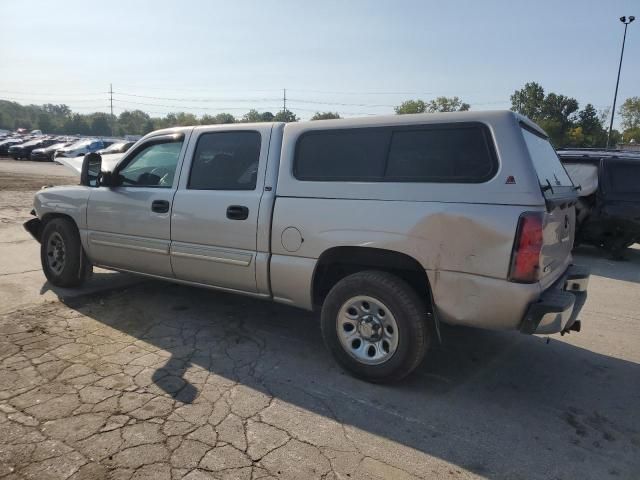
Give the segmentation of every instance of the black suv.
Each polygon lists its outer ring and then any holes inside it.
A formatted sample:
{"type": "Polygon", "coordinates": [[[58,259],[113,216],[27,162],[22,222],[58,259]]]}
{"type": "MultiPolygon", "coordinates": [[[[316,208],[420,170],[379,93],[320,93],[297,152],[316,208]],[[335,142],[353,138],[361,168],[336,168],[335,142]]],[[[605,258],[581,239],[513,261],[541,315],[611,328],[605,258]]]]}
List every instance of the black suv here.
{"type": "Polygon", "coordinates": [[[625,249],[640,240],[640,152],[613,150],[581,150],[561,149],[557,152],[575,185],[579,185],[579,199],[576,205],[577,224],[576,229],[576,245],[582,243],[594,245],[607,250],[615,258],[621,258],[625,249]]]}

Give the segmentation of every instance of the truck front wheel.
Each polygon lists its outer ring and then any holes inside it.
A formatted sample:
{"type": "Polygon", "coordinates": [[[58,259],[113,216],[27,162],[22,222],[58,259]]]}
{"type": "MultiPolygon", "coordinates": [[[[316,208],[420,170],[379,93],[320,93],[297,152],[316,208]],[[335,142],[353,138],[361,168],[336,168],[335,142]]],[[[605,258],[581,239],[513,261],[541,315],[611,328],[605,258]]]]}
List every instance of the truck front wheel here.
{"type": "Polygon", "coordinates": [[[430,340],[425,303],[404,280],[387,272],[377,271],[363,271],[348,276],[339,281],[330,291],[323,304],[321,316],[322,335],[327,346],[340,365],[355,376],[374,382],[390,382],[403,378],[416,368],[425,356],[430,340]]]}
{"type": "Polygon", "coordinates": [[[63,218],[55,218],[46,223],[42,233],[41,242],[41,264],[46,277],[53,285],[61,287],[75,287],[82,284],[91,268],[81,244],[79,233],[75,225],[71,220],[63,218]]]}

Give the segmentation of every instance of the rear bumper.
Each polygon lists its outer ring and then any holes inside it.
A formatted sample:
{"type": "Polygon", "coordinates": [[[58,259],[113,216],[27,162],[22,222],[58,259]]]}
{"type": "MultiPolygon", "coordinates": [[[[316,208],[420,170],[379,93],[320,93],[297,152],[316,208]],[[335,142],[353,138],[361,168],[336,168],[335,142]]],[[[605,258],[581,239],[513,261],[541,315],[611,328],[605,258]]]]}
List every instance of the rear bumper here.
{"type": "Polygon", "coordinates": [[[529,305],[520,327],[520,332],[528,334],[550,334],[568,331],[574,325],[587,297],[587,290],[590,273],[587,268],[572,265],[567,270],[553,285],[543,292],[539,299],[529,305]]]}

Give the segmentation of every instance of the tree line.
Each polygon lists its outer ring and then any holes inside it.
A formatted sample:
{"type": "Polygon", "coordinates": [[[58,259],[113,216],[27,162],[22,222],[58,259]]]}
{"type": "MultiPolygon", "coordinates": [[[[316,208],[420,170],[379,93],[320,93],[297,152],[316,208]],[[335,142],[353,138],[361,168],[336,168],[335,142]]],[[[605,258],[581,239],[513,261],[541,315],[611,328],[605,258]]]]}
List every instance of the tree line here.
{"type": "MultiPolygon", "coordinates": [[[[294,123],[300,119],[290,110],[282,110],[276,113],[251,109],[239,118],[230,113],[206,114],[199,117],[191,113],[183,112],[170,113],[162,117],[153,117],[141,110],[125,110],[117,116],[99,112],[87,114],[74,113],[66,104],[22,105],[15,102],[0,100],[0,128],[9,129],[21,128],[39,129],[46,133],[105,136],[142,135],[157,129],[178,126],[281,121],[294,123]]],[[[546,93],[542,86],[535,82],[529,82],[510,96],[511,110],[523,114],[537,123],[547,132],[556,147],[605,147],[607,139],[607,126],[608,110],[599,111],[589,102],[581,110],[576,99],[552,92],[546,93]]],[[[457,96],[449,97],[442,96],[431,100],[409,99],[394,108],[396,114],[466,111],[472,107],[457,96]]],[[[624,101],[618,112],[621,118],[622,132],[613,130],[610,145],[633,140],[640,141],[640,97],[631,97],[624,101]]],[[[310,120],[333,119],[341,118],[338,112],[317,112],[310,120]]]]}

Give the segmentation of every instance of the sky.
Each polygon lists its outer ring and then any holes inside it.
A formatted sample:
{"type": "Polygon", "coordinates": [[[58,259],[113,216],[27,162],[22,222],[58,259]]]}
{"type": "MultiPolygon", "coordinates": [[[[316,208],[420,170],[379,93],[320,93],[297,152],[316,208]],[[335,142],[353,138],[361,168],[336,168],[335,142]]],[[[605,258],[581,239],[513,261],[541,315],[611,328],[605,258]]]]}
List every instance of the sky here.
{"type": "Polygon", "coordinates": [[[639,20],[629,26],[617,105],[629,96],[640,96],[640,1],[636,0],[440,0],[282,0],[172,1],[0,0],[0,98],[26,103],[65,103],[77,112],[109,111],[109,87],[113,85],[114,113],[138,108],[156,116],[181,110],[200,115],[227,111],[239,117],[250,109],[280,111],[286,87],[287,107],[303,119],[318,111],[336,111],[345,116],[393,113],[393,106],[409,98],[431,99],[440,96],[458,96],[477,110],[510,108],[509,95],[531,80],[540,83],[546,90],[576,98],[582,107],[588,102],[603,110],[612,104],[624,26],[617,18],[634,14],[639,20]]]}

